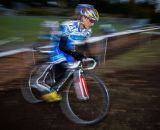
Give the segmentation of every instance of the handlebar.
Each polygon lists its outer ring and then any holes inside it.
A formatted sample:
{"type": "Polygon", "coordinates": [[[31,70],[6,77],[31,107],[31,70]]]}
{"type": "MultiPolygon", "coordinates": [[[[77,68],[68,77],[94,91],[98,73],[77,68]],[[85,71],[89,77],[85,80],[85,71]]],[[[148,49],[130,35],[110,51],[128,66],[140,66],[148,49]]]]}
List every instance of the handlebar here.
{"type": "Polygon", "coordinates": [[[84,71],[85,70],[90,70],[94,69],[97,63],[93,58],[86,58],[82,59],[82,61],[77,61],[70,63],[66,63],[66,68],[73,69],[80,67],[82,67],[84,71]]]}
{"type": "Polygon", "coordinates": [[[85,58],[83,59],[82,60],[82,65],[84,70],[90,70],[94,69],[97,64],[97,62],[92,58],[85,58]]]}

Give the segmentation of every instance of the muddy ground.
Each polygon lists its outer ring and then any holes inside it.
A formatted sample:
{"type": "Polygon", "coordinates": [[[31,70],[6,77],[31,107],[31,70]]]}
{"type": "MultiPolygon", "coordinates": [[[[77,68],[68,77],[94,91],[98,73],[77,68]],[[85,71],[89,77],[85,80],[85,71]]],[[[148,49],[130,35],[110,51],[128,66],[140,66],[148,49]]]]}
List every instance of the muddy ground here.
{"type": "Polygon", "coordinates": [[[160,76],[159,74],[160,66],[148,66],[144,68],[140,68],[133,70],[129,70],[119,71],[115,73],[107,73],[104,75],[110,91],[110,97],[111,103],[110,110],[107,117],[104,121],[97,125],[93,126],[81,126],[74,124],[67,119],[62,113],[58,104],[41,103],[37,104],[30,104],[25,101],[22,96],[19,87],[21,87],[20,80],[15,80],[6,84],[4,87],[13,88],[5,91],[0,91],[0,100],[1,104],[0,111],[0,129],[2,130],[6,129],[11,130],[21,130],[19,129],[28,130],[37,130],[35,129],[44,130],[49,130],[53,129],[58,130],[70,129],[79,130],[89,129],[96,130],[152,130],[158,130],[160,127],[160,120],[159,116],[160,112],[160,95],[159,82],[160,76]]]}
{"type": "Polygon", "coordinates": [[[25,56],[31,54],[22,54],[14,56],[1,59],[1,76],[0,89],[0,129],[3,130],[7,129],[8,130],[67,130],[65,129],[72,130],[156,130],[160,129],[160,90],[159,80],[160,78],[160,64],[154,64],[137,68],[132,69],[118,70],[111,72],[105,72],[107,65],[96,68],[100,70],[98,75],[104,80],[108,87],[110,94],[110,109],[107,118],[99,124],[91,126],[85,126],[77,125],[71,122],[63,115],[61,111],[58,103],[46,103],[30,104],[24,100],[21,94],[20,87],[24,84],[24,80],[28,69],[28,65],[34,64],[25,56]],[[16,70],[14,66],[18,66],[16,70]],[[11,72],[7,70],[13,70],[11,72]],[[23,58],[23,63],[21,62],[23,58]],[[10,65],[12,62],[12,66],[10,65]]]}

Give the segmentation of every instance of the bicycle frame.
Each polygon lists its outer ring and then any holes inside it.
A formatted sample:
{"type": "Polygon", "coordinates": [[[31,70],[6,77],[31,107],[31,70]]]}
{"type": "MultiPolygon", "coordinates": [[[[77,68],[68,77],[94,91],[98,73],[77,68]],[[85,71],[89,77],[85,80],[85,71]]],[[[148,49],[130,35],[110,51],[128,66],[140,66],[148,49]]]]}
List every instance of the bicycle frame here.
{"type": "MultiPolygon", "coordinates": [[[[94,124],[99,122],[103,120],[106,115],[108,111],[109,99],[108,91],[103,81],[100,79],[95,75],[84,70],[89,70],[93,69],[96,65],[96,61],[94,59],[90,58],[86,58],[81,61],[77,61],[68,66],[68,63],[66,66],[67,69],[64,74],[62,78],[57,80],[55,77],[55,72],[53,68],[54,64],[50,64],[49,71],[46,73],[45,78],[50,72],[50,76],[48,80],[47,80],[50,86],[56,86],[56,88],[49,88],[49,92],[53,91],[57,91],[61,93],[63,98],[62,99],[60,103],[61,111],[65,114],[68,119],[77,124],[86,124],[84,125],[94,124]],[[95,109],[92,109],[98,104],[99,107],[95,109]],[[91,88],[88,94],[88,87],[91,88]],[[64,91],[61,91],[61,88],[63,88],[64,91]],[[88,62],[92,62],[88,65],[88,62]],[[88,84],[85,83],[86,80],[88,84]],[[77,105],[78,102],[78,107],[77,105]]],[[[22,93],[25,99],[30,103],[38,103],[43,101],[40,97],[41,95],[42,94],[35,90],[38,89],[33,87],[35,86],[30,85],[30,80],[32,80],[32,73],[34,77],[34,75],[36,71],[36,66],[34,71],[31,72],[29,80],[29,84],[27,84],[21,88],[22,93]]]]}
{"type": "Polygon", "coordinates": [[[76,94],[78,99],[82,100],[86,100],[89,99],[88,89],[85,81],[85,77],[83,77],[81,73],[85,70],[89,70],[94,69],[96,65],[96,61],[94,59],[90,58],[88,58],[84,59],[85,60],[75,62],[71,65],[67,64],[67,68],[68,68],[66,72],[65,73],[64,77],[62,78],[61,79],[55,86],[57,87],[53,89],[56,90],[58,92],[69,78],[73,75],[74,85],[76,94]],[[93,62],[92,66],[84,68],[82,64],[86,62],[93,62]]]}

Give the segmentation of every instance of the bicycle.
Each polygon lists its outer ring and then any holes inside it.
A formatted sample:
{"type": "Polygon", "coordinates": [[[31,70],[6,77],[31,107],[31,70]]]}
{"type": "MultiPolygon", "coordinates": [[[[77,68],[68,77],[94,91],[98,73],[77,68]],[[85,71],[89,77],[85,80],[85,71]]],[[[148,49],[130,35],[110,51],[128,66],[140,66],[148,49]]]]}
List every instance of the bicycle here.
{"type": "MultiPolygon", "coordinates": [[[[55,78],[54,64],[50,65],[49,71],[47,75],[46,82],[51,86],[55,85],[55,82],[56,84],[56,91],[62,95],[62,99],[60,102],[60,106],[62,111],[67,118],[71,121],[77,124],[89,125],[98,123],[103,120],[106,116],[109,108],[109,95],[108,90],[103,81],[89,71],[95,68],[97,63],[96,62],[93,58],[86,58],[82,60],[74,62],[73,64],[66,64],[67,71],[62,79],[62,80],[57,83],[56,83],[55,78]]],[[[30,103],[38,103],[44,101],[39,98],[39,93],[35,92],[35,87],[31,84],[33,75],[35,74],[37,69],[40,66],[33,68],[30,74],[28,81],[28,85],[21,88],[22,94],[26,101],[30,103]]],[[[50,92],[50,88],[46,88],[49,90],[50,92]]]]}

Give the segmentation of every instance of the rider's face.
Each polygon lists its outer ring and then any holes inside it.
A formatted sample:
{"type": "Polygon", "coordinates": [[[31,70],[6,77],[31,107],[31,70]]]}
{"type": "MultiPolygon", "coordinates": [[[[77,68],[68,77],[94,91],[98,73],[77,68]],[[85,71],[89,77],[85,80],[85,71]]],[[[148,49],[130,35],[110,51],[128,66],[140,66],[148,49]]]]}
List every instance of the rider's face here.
{"type": "Polygon", "coordinates": [[[94,21],[89,19],[90,18],[88,18],[84,16],[82,16],[82,20],[81,18],[83,26],[88,29],[89,28],[94,25],[94,21]]]}

